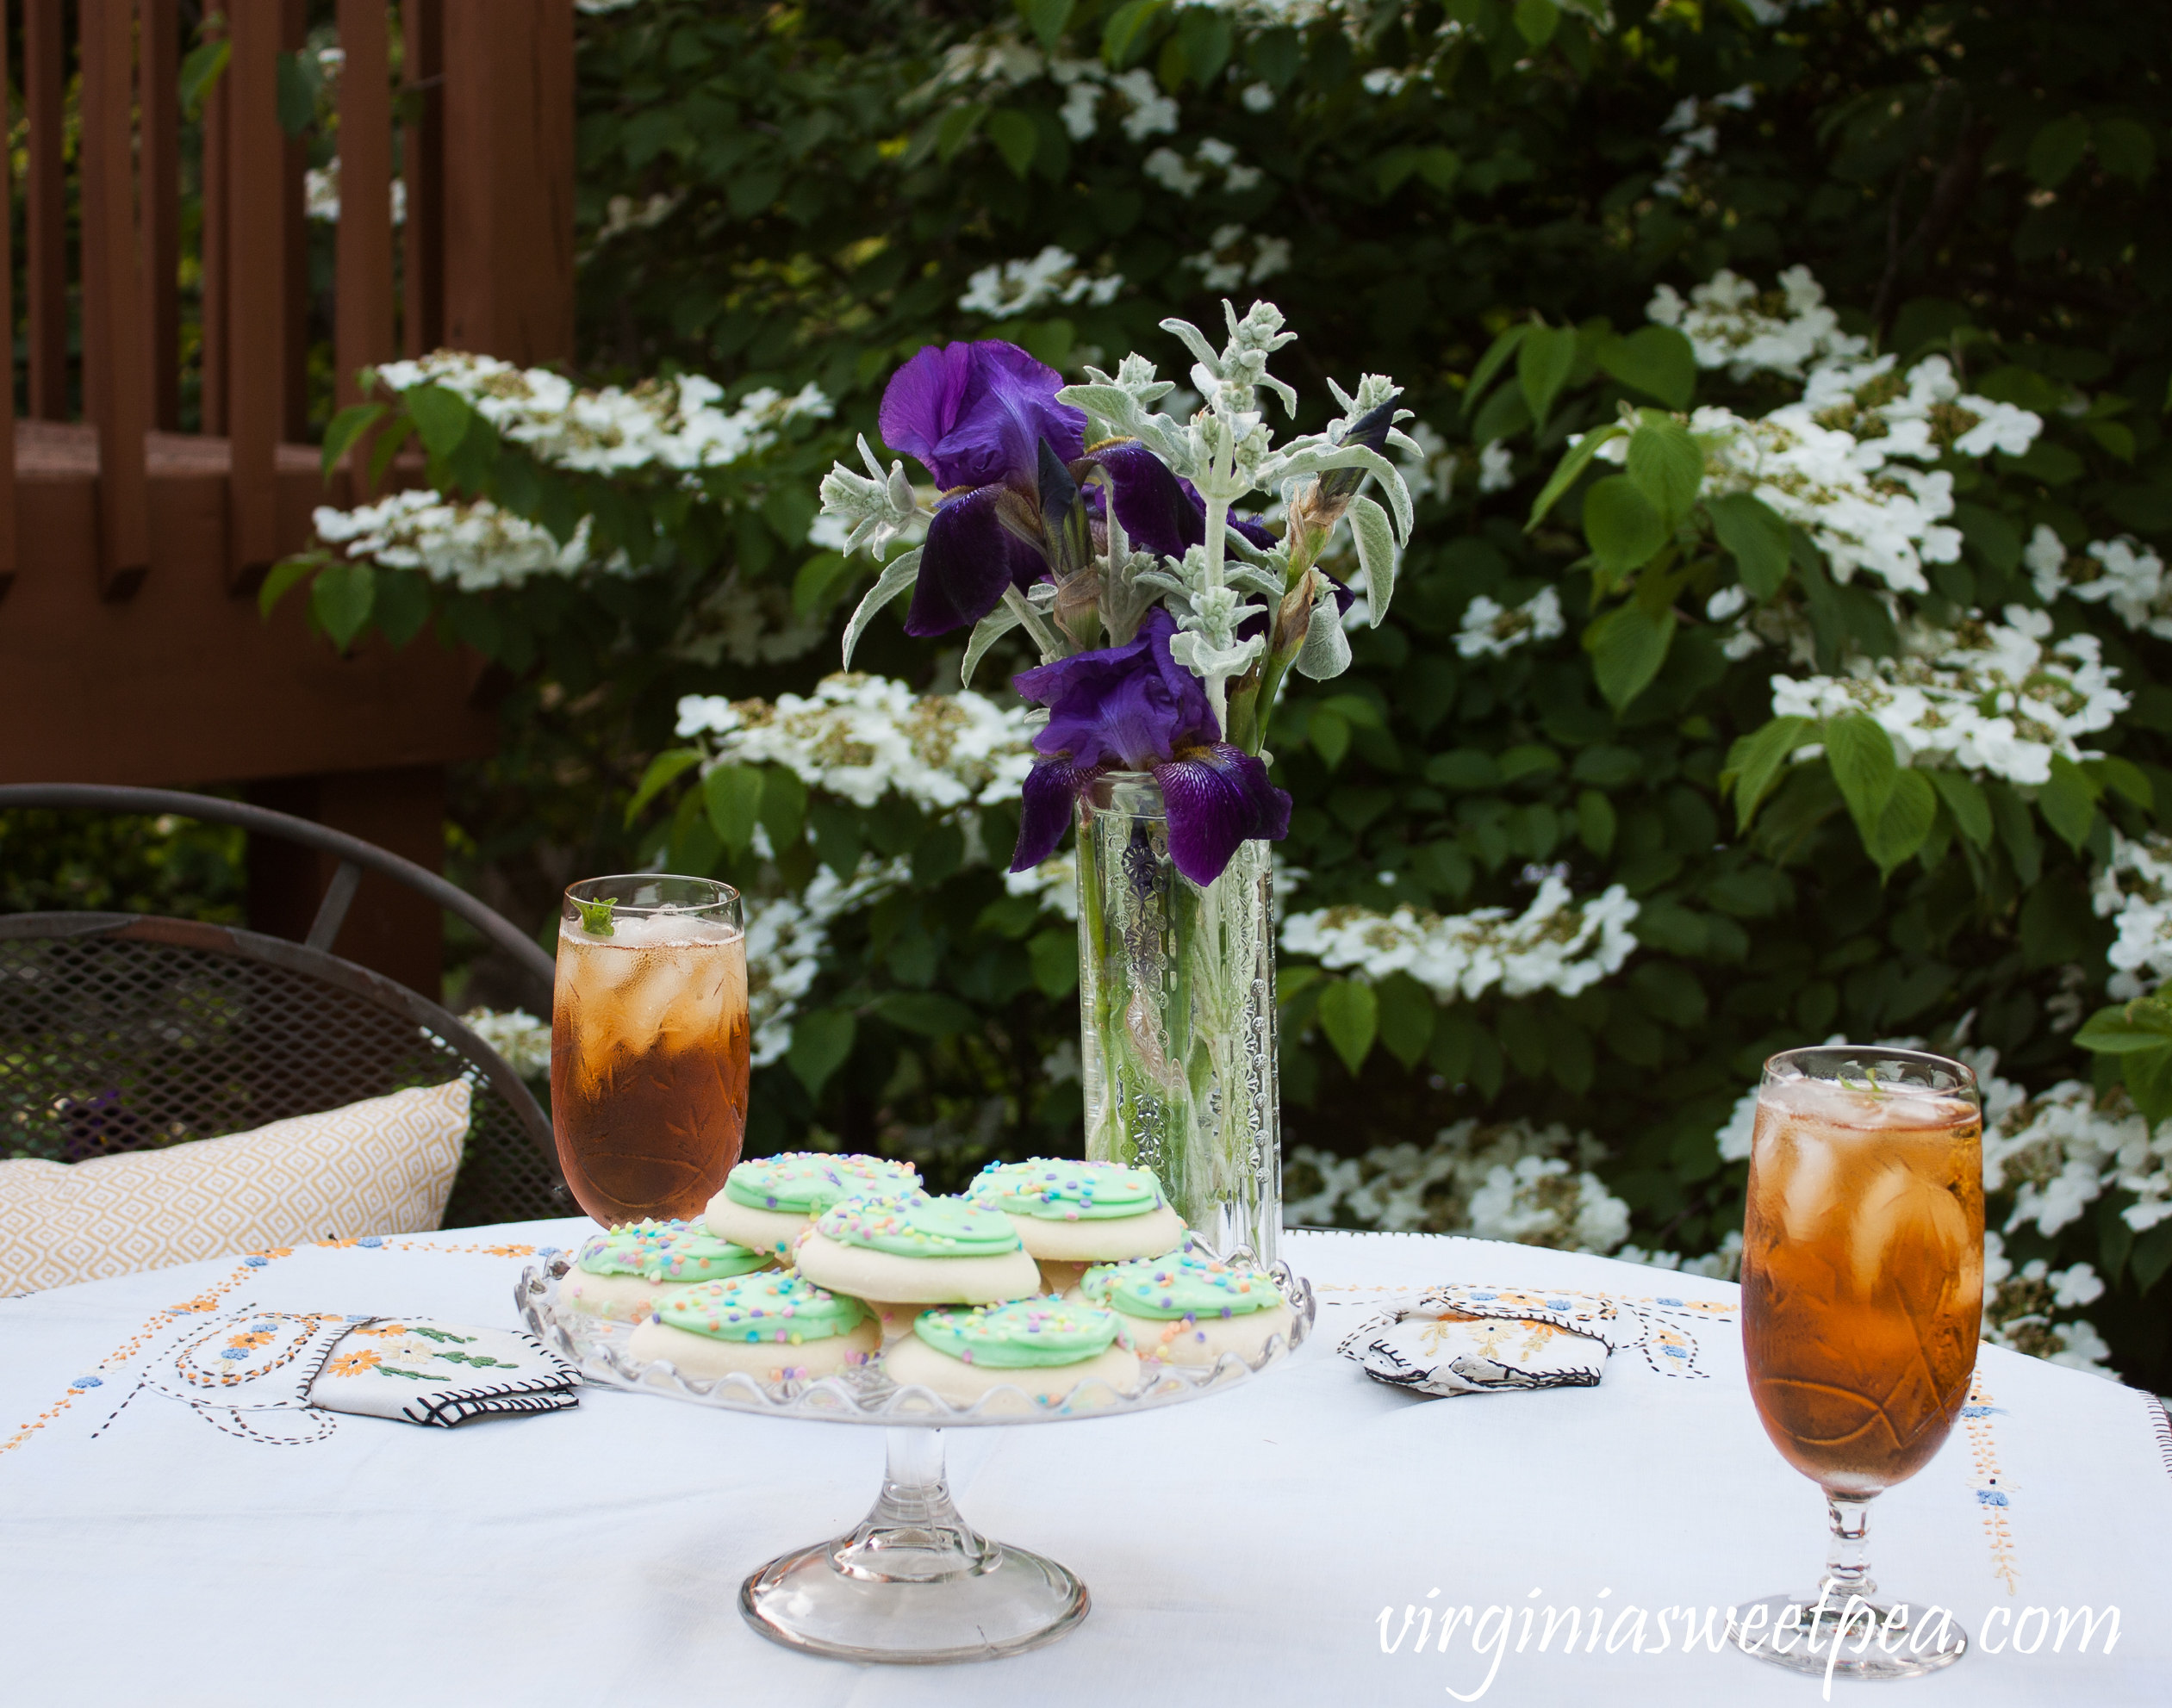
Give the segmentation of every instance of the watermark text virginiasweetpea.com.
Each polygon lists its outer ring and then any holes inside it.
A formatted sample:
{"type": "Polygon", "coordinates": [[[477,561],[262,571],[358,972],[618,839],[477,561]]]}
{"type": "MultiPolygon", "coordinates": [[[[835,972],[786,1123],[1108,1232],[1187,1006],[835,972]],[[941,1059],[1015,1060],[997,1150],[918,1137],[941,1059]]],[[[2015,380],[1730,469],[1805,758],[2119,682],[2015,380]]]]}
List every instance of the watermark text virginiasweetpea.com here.
{"type": "MultiPolygon", "coordinates": [[[[1522,1605],[1459,1606],[1443,1601],[1437,1587],[1422,1601],[1382,1608],[1378,1618],[1382,1653],[1450,1656],[1467,1651],[1474,1659],[1445,1690],[1459,1702],[1474,1703],[1489,1693],[1509,1654],[1594,1654],[1658,1655],[1671,1651],[1718,1653],[1732,1644],[1753,1654],[1768,1645],[1783,1655],[1808,1644],[1807,1653],[1826,1655],[1826,1695],[1843,1655],[1867,1654],[1874,1643],[1886,1655],[1943,1654],[1967,1642],[1968,1623],[1958,1611],[1935,1606],[1872,1610],[1857,1599],[1790,1606],[1769,1629],[1767,1608],[1753,1605],[1739,1617],[1735,1607],[1609,1606],[1613,1590],[1601,1589],[1590,1605],[1538,1604],[1542,1589],[1534,1587],[1522,1605]]],[[[1987,1653],[2037,1654],[2050,1642],[2051,1653],[2083,1655],[2101,1632],[2096,1652],[2108,1655],[2119,1637],[2119,1609],[1993,1606],[1976,1624],[1973,1644],[1987,1653]]]]}

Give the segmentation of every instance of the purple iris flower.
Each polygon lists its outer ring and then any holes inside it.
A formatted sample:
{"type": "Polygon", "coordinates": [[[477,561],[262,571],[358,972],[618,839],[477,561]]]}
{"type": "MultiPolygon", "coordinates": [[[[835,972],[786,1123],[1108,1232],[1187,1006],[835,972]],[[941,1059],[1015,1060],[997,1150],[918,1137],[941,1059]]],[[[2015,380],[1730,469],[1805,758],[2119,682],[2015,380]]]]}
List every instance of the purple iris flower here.
{"type": "MultiPolygon", "coordinates": [[[[1014,345],[993,340],[924,347],[893,375],[881,406],[878,425],[886,444],[921,461],[945,493],[930,526],[905,628],[909,635],[926,638],[975,623],[999,606],[1007,587],[1026,588],[1047,572],[1040,448],[1045,443],[1077,481],[1098,467],[1106,473],[1119,519],[1136,546],[1176,558],[1204,538],[1204,503],[1192,488],[1136,440],[1112,440],[1086,450],[1084,412],[1055,401],[1062,376],[1014,345]]],[[[1264,528],[1233,519],[1233,525],[1262,547],[1273,542],[1264,528]]],[[[1098,511],[1101,497],[1089,489],[1086,502],[1098,511]]]]}
{"type": "Polygon", "coordinates": [[[1098,774],[1112,771],[1150,772],[1161,786],[1167,811],[1170,859],[1186,877],[1204,886],[1218,877],[1242,842],[1254,838],[1279,840],[1287,831],[1292,801],[1286,792],[1273,786],[1260,759],[1221,740],[1200,680],[1172,658],[1168,644],[1176,625],[1166,609],[1149,610],[1134,639],[1124,645],[1077,654],[1020,674],[1013,683],[1022,696],[1049,706],[1049,721],[1033,742],[1041,757],[1023,786],[1021,827],[1011,871],[1027,871],[1049,857],[1061,839],[1078,800],[1098,774]]]}

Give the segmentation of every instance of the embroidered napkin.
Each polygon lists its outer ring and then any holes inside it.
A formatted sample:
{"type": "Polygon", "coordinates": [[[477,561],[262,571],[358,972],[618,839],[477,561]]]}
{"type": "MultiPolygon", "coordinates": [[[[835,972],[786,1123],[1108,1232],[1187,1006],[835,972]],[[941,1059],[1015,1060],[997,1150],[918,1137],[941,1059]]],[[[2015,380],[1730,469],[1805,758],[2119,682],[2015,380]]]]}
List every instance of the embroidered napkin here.
{"type": "Polygon", "coordinates": [[[1668,1297],[1634,1299],[1576,1291],[1547,1292],[1460,1284],[1430,1290],[1414,1302],[1398,1303],[1357,1328],[1338,1348],[1375,1380],[1430,1395],[1445,1396],[1509,1390],[1597,1386],[1611,1351],[1638,1350],[1658,1374],[1699,1379],[1693,1322],[1733,1316],[1733,1307],[1668,1297]]]}
{"type": "Polygon", "coordinates": [[[574,1367],[524,1332],[453,1325],[433,1319],[373,1319],[352,1325],[334,1341],[307,1389],[306,1404],[326,1410],[449,1427],[476,1418],[562,1410],[577,1406],[578,1377],[574,1367]]]}

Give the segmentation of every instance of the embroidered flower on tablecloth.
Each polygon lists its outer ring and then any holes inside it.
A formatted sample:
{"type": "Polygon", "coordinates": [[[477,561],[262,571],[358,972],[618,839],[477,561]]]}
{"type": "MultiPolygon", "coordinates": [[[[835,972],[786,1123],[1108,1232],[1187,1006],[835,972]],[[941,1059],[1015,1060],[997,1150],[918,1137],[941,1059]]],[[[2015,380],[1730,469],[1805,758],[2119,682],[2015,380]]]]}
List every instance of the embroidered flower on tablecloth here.
{"type": "Polygon", "coordinates": [[[356,1334],[379,1337],[405,1336],[409,1331],[405,1325],[398,1322],[381,1322],[359,1326],[352,1332],[356,1334]]]}
{"type": "Polygon", "coordinates": [[[337,1376],[349,1376],[364,1373],[378,1366],[382,1361],[380,1352],[371,1349],[365,1349],[349,1354],[341,1355],[332,1359],[328,1367],[328,1374],[337,1376]]]}
{"type": "Polygon", "coordinates": [[[271,1342],[272,1336],[271,1332],[253,1330],[230,1337],[226,1345],[230,1349],[241,1349],[244,1357],[248,1350],[264,1345],[271,1342]]]}
{"type": "Polygon", "coordinates": [[[527,1245],[507,1244],[488,1246],[484,1248],[486,1254],[495,1257],[520,1257],[534,1255],[534,1248],[527,1245]]]}

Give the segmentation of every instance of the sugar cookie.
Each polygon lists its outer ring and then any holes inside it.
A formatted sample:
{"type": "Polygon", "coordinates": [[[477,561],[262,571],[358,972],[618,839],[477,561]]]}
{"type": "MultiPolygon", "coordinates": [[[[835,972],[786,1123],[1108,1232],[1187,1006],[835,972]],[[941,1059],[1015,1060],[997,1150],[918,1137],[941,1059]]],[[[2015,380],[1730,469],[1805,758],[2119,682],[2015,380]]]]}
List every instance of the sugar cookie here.
{"type": "Polygon", "coordinates": [[[1024,1411],[1067,1403],[1082,1383],[1106,1384],[1078,1395],[1076,1404],[1088,1407],[1111,1402],[1109,1389],[1128,1391],[1138,1388],[1142,1375],[1136,1356],[1116,1343],[1120,1324],[1112,1311],[1044,1296],[968,1310],[929,1309],[916,1319],[912,1333],[884,1354],[884,1371],[901,1385],[922,1385],[955,1403],[969,1406],[999,1388],[1021,1390],[991,1400],[989,1409],[1024,1411]]]}
{"type": "Polygon", "coordinates": [[[864,1155],[790,1152],[743,1161],[732,1169],[723,1189],[710,1200],[703,1220],[718,1235],[789,1260],[790,1246],[815,1217],[847,1197],[918,1190],[918,1174],[910,1165],[864,1155]]]}
{"type": "Polygon", "coordinates": [[[706,1379],[741,1372],[767,1382],[820,1377],[868,1361],[880,1349],[880,1329],[857,1300],[829,1292],[795,1273],[769,1270],[680,1289],[658,1306],[655,1316],[635,1329],[628,1345],[629,1355],[642,1361],[669,1359],[681,1376],[706,1379]]]}
{"type": "Polygon", "coordinates": [[[1062,1294],[1076,1285],[1088,1264],[1161,1256],[1181,1246],[1186,1225],[1167,1203],[1157,1177],[1148,1169],[1102,1162],[1036,1158],[1022,1163],[989,1165],[967,1189],[974,1203],[1009,1215],[1027,1252],[1039,1262],[1043,1291],[1062,1294]]]}
{"type": "Polygon", "coordinates": [[[1223,1264],[1187,1252],[1098,1267],[1089,1270],[1080,1284],[1084,1298],[1113,1310],[1119,1318],[1118,1338],[1142,1358],[1186,1365],[1213,1365],[1224,1352],[1234,1352],[1248,1363],[1260,1357],[1270,1337],[1279,1334],[1287,1342],[1294,1323],[1294,1314],[1270,1276],[1248,1264],[1223,1264]]]}
{"type": "Polygon", "coordinates": [[[558,1287],[558,1301],[564,1309],[613,1321],[638,1321],[648,1316],[657,1303],[693,1283],[725,1278],[768,1267],[775,1261],[768,1255],[720,1239],[700,1226],[681,1221],[645,1221],[625,1225],[586,1240],[558,1287]]]}
{"type": "MultiPolygon", "coordinates": [[[[918,1196],[849,1200],[825,1213],[795,1252],[797,1266],[810,1280],[875,1304],[980,1304],[1023,1298],[1036,1291],[1040,1276],[1008,1218],[960,1198],[918,1196]]],[[[893,1310],[899,1332],[906,1325],[893,1310]]]]}

